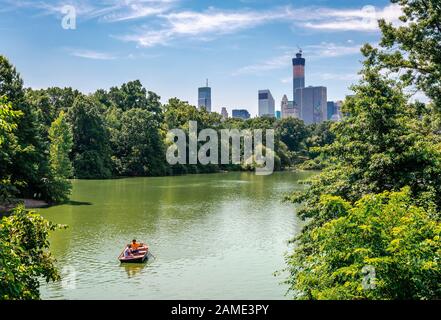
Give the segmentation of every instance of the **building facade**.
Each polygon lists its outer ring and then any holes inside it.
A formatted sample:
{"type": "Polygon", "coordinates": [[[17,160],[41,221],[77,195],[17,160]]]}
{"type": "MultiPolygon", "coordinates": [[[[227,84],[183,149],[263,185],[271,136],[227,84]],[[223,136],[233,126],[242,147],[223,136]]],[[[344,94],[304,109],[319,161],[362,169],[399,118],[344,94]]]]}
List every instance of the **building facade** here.
{"type": "Polygon", "coordinates": [[[288,99],[286,95],[284,95],[282,99],[281,106],[281,118],[284,119],[291,117],[294,118],[298,118],[300,117],[298,108],[296,108],[293,101],[288,101],[288,99]]]}
{"type": "Polygon", "coordinates": [[[228,119],[229,115],[227,109],[224,107],[222,107],[221,112],[222,119],[224,120],[228,119]]]}
{"type": "Polygon", "coordinates": [[[297,89],[306,87],[305,86],[305,60],[302,56],[302,51],[296,54],[296,58],[292,58],[293,70],[293,101],[297,101],[295,99],[295,93],[297,89]]]}
{"type": "Polygon", "coordinates": [[[295,95],[295,103],[298,108],[299,106],[300,113],[300,117],[306,124],[319,123],[327,119],[327,88],[322,86],[316,87],[309,86],[311,87],[300,88],[296,90],[295,95]]]}
{"type": "Polygon", "coordinates": [[[211,112],[211,89],[212,88],[208,87],[208,82],[206,87],[200,87],[198,90],[198,108],[201,109],[203,108],[209,112],[211,112]]]}
{"type": "Polygon", "coordinates": [[[245,109],[233,109],[232,112],[232,117],[235,118],[241,119],[245,120],[250,118],[250,113],[245,109]]]}
{"type": "Polygon", "coordinates": [[[335,113],[336,115],[336,107],[335,102],[331,101],[328,101],[327,104],[327,120],[331,120],[332,117],[335,113]]]}
{"type": "Polygon", "coordinates": [[[259,90],[258,95],[258,111],[259,117],[267,116],[270,117],[274,117],[275,115],[275,101],[270,91],[271,90],[259,90]]]}

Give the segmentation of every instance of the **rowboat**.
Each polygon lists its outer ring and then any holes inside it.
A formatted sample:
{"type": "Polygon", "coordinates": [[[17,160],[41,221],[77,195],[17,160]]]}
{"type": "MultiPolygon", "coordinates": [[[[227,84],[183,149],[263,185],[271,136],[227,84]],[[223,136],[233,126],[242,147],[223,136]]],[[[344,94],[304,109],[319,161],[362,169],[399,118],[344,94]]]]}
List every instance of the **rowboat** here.
{"type": "Polygon", "coordinates": [[[122,263],[141,263],[148,259],[148,257],[149,249],[147,245],[145,245],[138,248],[138,252],[127,257],[124,256],[125,247],[119,256],[118,260],[122,263]]]}

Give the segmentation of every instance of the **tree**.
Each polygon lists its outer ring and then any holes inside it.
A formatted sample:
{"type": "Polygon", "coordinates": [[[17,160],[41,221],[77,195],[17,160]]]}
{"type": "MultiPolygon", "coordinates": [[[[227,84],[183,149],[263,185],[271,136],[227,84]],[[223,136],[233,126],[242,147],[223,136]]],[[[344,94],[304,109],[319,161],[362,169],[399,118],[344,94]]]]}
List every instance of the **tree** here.
{"type": "MultiPolygon", "coordinates": [[[[349,114],[344,120],[334,126],[335,140],[332,144],[321,149],[329,159],[329,165],[320,174],[309,181],[310,186],[305,193],[295,193],[291,199],[295,202],[303,204],[298,213],[301,218],[308,219],[307,225],[295,240],[297,244],[294,254],[296,258],[289,261],[292,274],[291,283],[293,289],[304,288],[303,294],[310,295],[301,283],[303,279],[295,271],[319,256],[320,252],[316,250],[315,235],[320,229],[325,233],[324,225],[334,219],[341,217],[344,213],[339,206],[335,207],[323,206],[322,197],[339,197],[351,205],[365,196],[390,191],[397,191],[409,185],[409,193],[414,203],[433,213],[435,219],[441,207],[441,150],[440,137],[434,134],[415,113],[412,106],[408,104],[400,86],[380,74],[378,67],[367,65],[363,71],[361,83],[353,87],[355,95],[345,101],[343,108],[349,114]]],[[[319,283],[323,279],[315,278],[319,283]]]]}
{"type": "Polygon", "coordinates": [[[359,85],[353,87],[355,95],[345,101],[344,108],[349,114],[344,121],[337,123],[333,129],[336,136],[335,140],[332,144],[321,149],[331,161],[330,165],[318,176],[313,179],[311,186],[306,193],[293,197],[296,202],[306,201],[307,205],[299,214],[304,217],[318,217],[320,211],[317,206],[321,194],[327,194],[340,196],[349,201],[354,202],[369,193],[380,193],[387,190],[399,190],[405,186],[410,186],[415,197],[425,197],[427,193],[431,193],[436,204],[441,206],[441,168],[438,163],[441,156],[440,138],[436,135],[416,117],[407,102],[400,87],[396,86],[392,80],[388,80],[381,76],[376,68],[366,68],[363,72],[363,77],[359,85]]]}
{"type": "Polygon", "coordinates": [[[47,147],[41,134],[41,130],[36,111],[25,99],[25,92],[23,88],[23,81],[13,65],[4,57],[0,55],[0,96],[4,96],[8,99],[14,111],[20,111],[22,114],[15,134],[17,138],[17,146],[20,146],[20,152],[15,152],[8,165],[4,169],[4,173],[9,175],[12,183],[20,182],[24,182],[19,188],[22,196],[45,198],[45,178],[47,178],[48,170],[47,147]]]}
{"type": "Polygon", "coordinates": [[[112,142],[114,153],[113,159],[119,175],[138,176],[147,176],[164,174],[165,170],[165,152],[163,142],[160,131],[160,124],[155,120],[155,116],[152,112],[142,109],[133,108],[123,113],[120,120],[119,129],[114,132],[112,136],[112,142]]]}
{"type": "Polygon", "coordinates": [[[73,172],[72,164],[69,155],[73,146],[73,139],[71,130],[66,120],[65,114],[62,110],[59,116],[52,124],[49,130],[50,150],[50,166],[52,177],[52,181],[50,181],[50,196],[53,201],[60,202],[67,200],[69,197],[72,186],[71,182],[68,179],[72,176],[73,172]]]}
{"type": "Polygon", "coordinates": [[[68,120],[72,128],[74,145],[72,150],[71,157],[73,160],[74,172],[74,176],[78,178],[92,179],[97,178],[108,178],[112,175],[110,155],[109,140],[108,131],[104,121],[99,111],[100,105],[92,98],[80,95],[75,100],[73,106],[69,109],[68,116],[68,120]]]}
{"type": "Polygon", "coordinates": [[[54,260],[48,251],[49,245],[49,232],[64,227],[44,220],[38,213],[26,211],[23,206],[18,206],[11,216],[3,218],[0,223],[0,300],[35,299],[40,299],[39,287],[40,283],[39,281],[42,276],[47,282],[58,280],[59,276],[58,272],[54,264],[54,260]]]}
{"type": "Polygon", "coordinates": [[[51,124],[58,116],[61,111],[67,113],[69,108],[72,107],[75,98],[80,94],[78,91],[71,88],[65,88],[51,87],[53,88],[42,89],[40,90],[26,89],[26,100],[36,111],[38,118],[43,125],[47,132],[51,124]]]}
{"type": "Polygon", "coordinates": [[[298,152],[305,149],[305,141],[308,135],[308,131],[303,121],[299,119],[290,117],[280,120],[276,125],[276,129],[280,136],[280,140],[287,146],[290,151],[298,152]]]}
{"type": "Polygon", "coordinates": [[[14,132],[17,128],[18,119],[24,114],[20,111],[14,111],[11,104],[7,102],[5,97],[0,97],[0,147],[5,143],[8,135],[14,132]]]}
{"type": "Polygon", "coordinates": [[[400,18],[402,23],[398,26],[387,22],[383,19],[379,20],[379,25],[382,32],[381,47],[376,49],[368,45],[365,49],[370,59],[374,59],[378,60],[379,65],[389,71],[395,72],[399,74],[402,81],[407,85],[416,85],[416,87],[426,93],[433,101],[438,110],[441,111],[441,6],[439,0],[391,0],[392,3],[400,4],[403,14],[400,18]]]}
{"type": "Polygon", "coordinates": [[[18,193],[18,185],[16,181],[15,185],[11,180],[10,172],[8,172],[8,168],[10,167],[17,152],[21,152],[17,142],[17,138],[15,134],[18,124],[19,119],[22,115],[22,111],[14,111],[10,103],[7,103],[5,97],[0,97],[0,205],[8,205],[18,193]]]}
{"type": "Polygon", "coordinates": [[[103,90],[99,90],[94,94],[99,101],[109,107],[114,105],[124,111],[127,111],[131,109],[143,109],[152,112],[155,116],[157,121],[161,121],[162,107],[160,101],[160,97],[155,93],[151,91],[147,91],[139,80],[135,80],[122,84],[121,87],[111,87],[108,93],[103,90]]]}
{"type": "Polygon", "coordinates": [[[331,212],[334,218],[311,232],[308,250],[301,250],[289,257],[292,266],[290,282],[291,289],[301,299],[347,299],[419,299],[424,300],[441,298],[441,269],[439,263],[441,255],[441,225],[438,220],[433,219],[433,213],[419,206],[415,206],[409,187],[397,192],[386,192],[375,195],[366,195],[353,205],[339,197],[323,195],[320,200],[321,210],[331,212]]]}

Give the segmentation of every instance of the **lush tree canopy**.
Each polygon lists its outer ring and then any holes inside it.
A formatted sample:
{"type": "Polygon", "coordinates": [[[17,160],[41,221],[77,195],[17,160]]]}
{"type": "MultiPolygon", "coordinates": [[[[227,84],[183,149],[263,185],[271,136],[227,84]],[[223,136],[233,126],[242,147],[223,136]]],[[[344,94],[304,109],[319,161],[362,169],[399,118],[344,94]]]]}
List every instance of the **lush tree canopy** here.
{"type": "Polygon", "coordinates": [[[395,72],[400,74],[400,79],[407,85],[416,85],[416,87],[424,92],[430,97],[437,107],[438,111],[441,111],[441,6],[439,0],[391,0],[392,3],[396,3],[401,6],[403,14],[400,18],[402,23],[397,26],[382,19],[378,22],[382,33],[382,38],[380,44],[380,48],[376,49],[368,45],[365,49],[370,59],[377,59],[380,66],[390,71],[395,72]]]}
{"type": "Polygon", "coordinates": [[[300,299],[345,299],[349,300],[370,299],[438,299],[441,295],[441,275],[439,263],[441,252],[441,224],[432,218],[434,213],[415,205],[409,187],[399,192],[366,195],[353,205],[339,197],[323,195],[319,203],[322,212],[329,212],[334,218],[311,232],[308,250],[302,250],[289,257],[291,263],[297,267],[291,269],[291,288],[300,299]]]}
{"type": "Polygon", "coordinates": [[[439,31],[436,25],[439,20],[440,7],[437,1],[394,1],[402,5],[405,16],[401,19],[408,23],[400,27],[395,27],[380,20],[383,36],[382,45],[385,50],[366,45],[362,50],[365,58],[361,82],[352,88],[354,95],[347,98],[343,106],[344,120],[331,126],[331,131],[334,137],[329,145],[321,145],[317,150],[326,160],[326,169],[308,182],[309,187],[305,192],[294,194],[290,199],[301,205],[298,212],[299,216],[307,221],[303,231],[295,238],[296,248],[288,258],[290,275],[288,282],[296,298],[317,299],[441,299],[440,287],[441,271],[439,264],[441,253],[440,233],[441,201],[441,136],[435,126],[438,120],[430,104],[414,103],[407,94],[410,85],[415,84],[433,99],[433,103],[438,104],[440,86],[439,31]],[[373,267],[375,271],[375,287],[370,290],[363,289],[363,272],[365,267],[373,267]],[[398,51],[391,53],[390,49],[395,44],[399,45],[398,51]],[[406,71],[404,76],[397,78],[397,72],[406,71]]]}
{"type": "Polygon", "coordinates": [[[54,261],[50,254],[47,250],[49,246],[48,236],[49,232],[62,227],[51,223],[43,219],[40,215],[33,212],[27,212],[23,206],[19,206],[14,211],[12,215],[8,217],[4,217],[0,222],[0,300],[35,299],[39,299],[40,295],[39,290],[40,285],[39,281],[42,276],[46,281],[54,281],[59,279],[59,275],[57,270],[54,265],[54,261]]]}

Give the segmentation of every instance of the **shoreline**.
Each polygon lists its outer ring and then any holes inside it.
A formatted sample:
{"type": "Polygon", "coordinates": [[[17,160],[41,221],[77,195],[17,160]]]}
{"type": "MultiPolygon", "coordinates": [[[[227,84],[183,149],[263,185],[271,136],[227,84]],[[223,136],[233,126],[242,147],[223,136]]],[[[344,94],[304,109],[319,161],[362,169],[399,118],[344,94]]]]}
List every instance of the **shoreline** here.
{"type": "Polygon", "coordinates": [[[34,209],[47,207],[52,205],[42,200],[31,199],[25,198],[19,198],[21,199],[16,199],[17,202],[13,204],[5,205],[0,204],[0,215],[4,215],[10,213],[12,209],[13,209],[19,204],[24,204],[25,208],[28,209],[34,209]]]}

